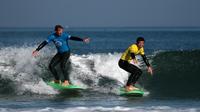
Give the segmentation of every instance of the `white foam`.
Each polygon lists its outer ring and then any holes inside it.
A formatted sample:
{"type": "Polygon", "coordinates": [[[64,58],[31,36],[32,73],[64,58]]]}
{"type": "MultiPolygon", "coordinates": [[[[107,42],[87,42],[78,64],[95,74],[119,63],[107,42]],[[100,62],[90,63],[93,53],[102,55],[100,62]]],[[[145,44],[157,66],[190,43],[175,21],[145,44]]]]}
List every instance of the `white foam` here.
{"type": "MultiPolygon", "coordinates": [[[[89,79],[93,81],[93,84],[88,87],[93,87],[98,89],[96,90],[99,90],[104,93],[112,92],[113,93],[119,94],[119,87],[125,85],[126,82],[128,78],[128,72],[127,72],[123,70],[118,66],[118,62],[121,56],[121,53],[112,53],[114,54],[108,53],[96,53],[98,54],[79,55],[72,55],[71,57],[73,68],[73,70],[71,74],[71,78],[73,79],[73,83],[78,84],[84,86],[88,86],[81,82],[81,80],[85,79],[89,79]],[[116,85],[116,83],[110,86],[113,86],[111,90],[109,86],[110,85],[106,86],[98,86],[99,80],[102,78],[100,77],[104,77],[109,78],[118,82],[116,85]]],[[[144,92],[145,90],[145,96],[149,95],[149,91],[148,93],[143,87],[144,92]]],[[[105,82],[105,84],[106,85],[106,83],[111,83],[109,82],[105,82]]],[[[139,59],[140,59],[140,57],[136,57],[139,59]]],[[[140,67],[142,67],[141,64],[140,67]]]]}
{"type": "Polygon", "coordinates": [[[17,112],[15,111],[22,112],[134,112],[132,111],[137,112],[196,112],[200,111],[200,108],[178,108],[166,106],[160,106],[144,107],[140,106],[134,107],[124,107],[120,106],[112,107],[107,107],[97,106],[95,107],[73,107],[60,109],[54,108],[49,107],[40,109],[36,108],[32,109],[33,108],[20,109],[16,109],[0,108],[0,111],[3,112],[17,112]]]}
{"type": "Polygon", "coordinates": [[[46,84],[38,74],[40,74],[42,73],[42,69],[37,65],[39,60],[31,56],[32,50],[35,48],[31,47],[25,47],[17,48],[9,47],[0,50],[0,61],[1,65],[0,66],[1,78],[11,80],[15,85],[13,85],[13,87],[15,86],[16,92],[16,93],[21,94],[28,91],[39,94],[55,94],[58,92],[54,90],[46,85],[46,84]]]}
{"type": "Polygon", "coordinates": [[[55,94],[59,93],[56,91],[51,87],[47,85],[46,84],[44,81],[40,80],[37,84],[31,84],[33,83],[29,84],[27,83],[22,86],[24,92],[25,91],[30,91],[34,93],[43,94],[55,94]]]}
{"type": "MultiPolygon", "coordinates": [[[[55,94],[58,92],[51,88],[43,81],[42,77],[45,73],[51,75],[48,69],[48,65],[50,60],[53,56],[55,52],[53,52],[47,49],[41,51],[39,56],[35,58],[31,56],[32,51],[36,47],[23,47],[17,48],[9,47],[0,50],[0,66],[1,78],[8,79],[14,82],[17,88],[17,93],[22,94],[27,91],[39,94],[55,94]]],[[[72,83],[85,87],[92,87],[99,89],[103,92],[116,92],[120,86],[124,85],[128,78],[128,73],[120,68],[119,68],[118,64],[121,54],[119,53],[102,53],[100,54],[96,54],[80,55],[72,54],[71,58],[72,66],[72,70],[70,76],[72,83]],[[113,80],[116,80],[117,84],[112,85],[116,87],[113,87],[111,91],[109,85],[105,86],[98,86],[99,80],[103,77],[109,78],[113,80]],[[83,82],[89,80],[93,81],[89,85],[83,82]]],[[[105,82],[104,81],[105,85],[110,82],[105,82]]]]}
{"type": "Polygon", "coordinates": [[[118,80],[119,81],[124,84],[124,81],[127,80],[128,73],[118,67],[118,62],[120,58],[120,54],[116,53],[114,54],[110,54],[111,53],[107,54],[93,54],[78,56],[80,55],[75,55],[71,57],[73,64],[75,64],[75,66],[79,67],[80,71],[84,72],[86,74],[94,76],[95,75],[107,76],[107,77],[118,80]],[[92,64],[87,62],[92,62],[93,66],[92,71],[89,64],[92,64]]]}

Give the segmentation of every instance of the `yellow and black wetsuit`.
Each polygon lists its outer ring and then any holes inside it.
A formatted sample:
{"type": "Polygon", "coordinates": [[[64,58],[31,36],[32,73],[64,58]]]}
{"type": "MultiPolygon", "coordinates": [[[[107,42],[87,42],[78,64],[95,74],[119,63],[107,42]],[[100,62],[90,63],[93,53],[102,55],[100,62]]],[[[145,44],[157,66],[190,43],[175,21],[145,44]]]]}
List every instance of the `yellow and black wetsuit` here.
{"type": "Polygon", "coordinates": [[[128,86],[130,85],[134,85],[137,81],[141,75],[142,73],[141,69],[140,69],[136,66],[132,64],[129,63],[134,59],[137,61],[137,58],[136,60],[135,55],[141,55],[144,61],[147,66],[151,66],[150,65],[147,58],[146,57],[144,52],[144,48],[138,48],[137,44],[132,44],[132,45],[128,47],[122,55],[119,61],[119,67],[132,74],[129,77],[126,85],[128,86]]]}

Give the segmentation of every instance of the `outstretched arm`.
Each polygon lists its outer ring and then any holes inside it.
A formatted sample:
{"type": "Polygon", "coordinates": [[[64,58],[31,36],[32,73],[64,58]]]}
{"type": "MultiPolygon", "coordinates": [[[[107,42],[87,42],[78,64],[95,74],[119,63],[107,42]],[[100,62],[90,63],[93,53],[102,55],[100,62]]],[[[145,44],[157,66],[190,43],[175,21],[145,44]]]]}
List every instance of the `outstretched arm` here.
{"type": "Polygon", "coordinates": [[[78,41],[82,41],[86,43],[89,43],[90,41],[90,39],[88,38],[83,38],[83,39],[75,36],[71,36],[70,39],[71,40],[78,41]]]}
{"type": "Polygon", "coordinates": [[[83,41],[83,39],[78,37],[72,36],[71,35],[70,40],[81,41],[83,41]]]}
{"type": "Polygon", "coordinates": [[[48,44],[48,42],[47,41],[43,41],[38,47],[36,50],[38,51],[42,49],[44,46],[48,44]]]}
{"type": "Polygon", "coordinates": [[[146,56],[147,55],[141,55],[143,59],[143,60],[147,66],[148,67],[148,71],[152,76],[153,72],[151,65],[150,65],[148,60],[146,56]]]}
{"type": "Polygon", "coordinates": [[[35,48],[37,49],[33,51],[32,54],[33,56],[37,56],[39,51],[40,50],[46,45],[49,43],[47,41],[43,41],[38,47],[39,48],[35,48]]]}

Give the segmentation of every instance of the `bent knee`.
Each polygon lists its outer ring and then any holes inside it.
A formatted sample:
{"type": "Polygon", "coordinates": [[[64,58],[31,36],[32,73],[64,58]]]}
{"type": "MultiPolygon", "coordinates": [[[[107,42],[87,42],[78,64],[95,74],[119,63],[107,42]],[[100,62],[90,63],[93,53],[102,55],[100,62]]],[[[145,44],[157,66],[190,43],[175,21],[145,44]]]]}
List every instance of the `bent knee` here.
{"type": "Polygon", "coordinates": [[[142,73],[142,70],[138,68],[139,69],[137,69],[132,72],[133,74],[136,73],[139,75],[143,74],[142,73]]]}

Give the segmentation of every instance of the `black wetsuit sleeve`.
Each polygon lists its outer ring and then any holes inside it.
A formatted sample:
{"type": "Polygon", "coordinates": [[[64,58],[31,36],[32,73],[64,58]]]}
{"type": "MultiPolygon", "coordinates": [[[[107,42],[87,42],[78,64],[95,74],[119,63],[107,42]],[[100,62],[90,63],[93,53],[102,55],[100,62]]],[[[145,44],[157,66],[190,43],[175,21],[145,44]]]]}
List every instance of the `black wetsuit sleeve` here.
{"type": "Polygon", "coordinates": [[[48,44],[48,42],[47,41],[43,41],[38,47],[36,50],[38,51],[42,49],[44,46],[48,44]]]}
{"type": "Polygon", "coordinates": [[[83,41],[83,39],[78,37],[72,36],[71,35],[70,40],[81,41],[83,41]]]}
{"type": "Polygon", "coordinates": [[[132,53],[131,54],[132,59],[135,59],[135,55],[136,54],[132,53]]]}
{"type": "Polygon", "coordinates": [[[148,67],[150,66],[149,62],[146,56],[147,55],[141,55],[143,59],[143,60],[148,67]]]}

